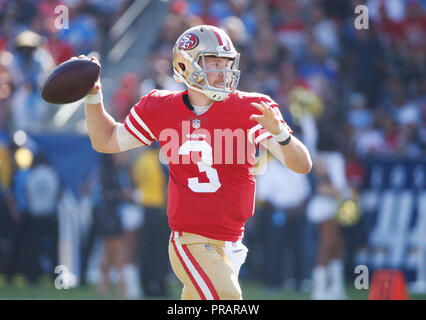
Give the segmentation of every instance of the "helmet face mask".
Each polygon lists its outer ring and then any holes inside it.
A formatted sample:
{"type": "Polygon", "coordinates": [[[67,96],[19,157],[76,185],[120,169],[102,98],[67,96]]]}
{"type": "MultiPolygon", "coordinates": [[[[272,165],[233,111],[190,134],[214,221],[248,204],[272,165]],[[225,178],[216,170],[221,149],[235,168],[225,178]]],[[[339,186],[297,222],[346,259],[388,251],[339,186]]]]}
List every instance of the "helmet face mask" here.
{"type": "Polygon", "coordinates": [[[221,101],[227,98],[229,94],[235,92],[240,78],[240,72],[238,69],[240,56],[233,46],[231,41],[224,31],[218,28],[211,26],[198,26],[190,29],[185,32],[180,36],[175,45],[173,51],[173,65],[176,80],[184,83],[190,88],[204,94],[210,99],[216,101],[221,101]],[[229,58],[230,60],[225,69],[207,69],[205,58],[212,56],[222,58],[229,58]],[[210,84],[208,80],[208,73],[218,73],[222,72],[224,84],[223,87],[216,87],[210,84]]]}
{"type": "Polygon", "coordinates": [[[211,95],[215,95],[224,96],[220,93],[229,94],[235,92],[239,81],[240,73],[238,69],[239,61],[239,53],[234,59],[229,61],[226,69],[208,69],[206,65],[205,57],[212,56],[216,56],[211,52],[200,51],[198,59],[197,56],[192,63],[194,67],[194,69],[190,75],[189,79],[192,85],[200,89],[205,91],[204,93],[208,94],[212,92],[209,97],[209,99],[211,95]],[[223,87],[216,87],[210,84],[208,80],[208,73],[220,73],[221,71],[224,83],[223,87]],[[201,79],[203,80],[197,82],[197,80],[201,79]],[[198,63],[194,61],[199,61],[198,63]]]}

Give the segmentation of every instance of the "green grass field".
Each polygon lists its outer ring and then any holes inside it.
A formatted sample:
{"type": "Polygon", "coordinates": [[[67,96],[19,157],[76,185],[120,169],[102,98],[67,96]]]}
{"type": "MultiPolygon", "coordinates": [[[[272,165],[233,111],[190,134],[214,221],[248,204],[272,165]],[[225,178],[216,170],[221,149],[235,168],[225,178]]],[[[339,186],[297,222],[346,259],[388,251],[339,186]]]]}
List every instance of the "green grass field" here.
{"type": "MultiPolygon", "coordinates": [[[[76,288],[59,290],[54,287],[53,282],[42,281],[39,284],[31,285],[23,283],[9,284],[4,282],[0,284],[0,299],[27,299],[48,300],[52,299],[59,300],[97,300],[120,299],[115,287],[113,287],[111,296],[107,298],[99,295],[95,285],[88,285],[76,288]]],[[[266,290],[264,286],[258,283],[250,282],[241,282],[244,300],[310,300],[310,293],[298,293],[283,289],[272,292],[266,290]]],[[[368,300],[368,290],[356,290],[348,285],[346,292],[349,300],[368,300]]],[[[181,289],[180,284],[175,281],[170,281],[169,288],[170,295],[167,299],[175,300],[180,298],[180,293],[181,289]]],[[[426,300],[426,294],[421,295],[410,295],[410,299],[417,300],[426,300]]],[[[165,298],[160,298],[150,297],[149,299],[161,300],[165,298]]]]}

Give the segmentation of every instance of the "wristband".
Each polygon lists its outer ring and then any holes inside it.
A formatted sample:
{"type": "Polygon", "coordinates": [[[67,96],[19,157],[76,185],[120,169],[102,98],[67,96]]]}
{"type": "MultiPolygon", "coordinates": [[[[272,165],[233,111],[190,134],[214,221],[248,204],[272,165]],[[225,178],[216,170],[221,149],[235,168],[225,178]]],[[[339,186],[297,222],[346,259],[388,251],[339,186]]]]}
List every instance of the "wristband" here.
{"type": "Polygon", "coordinates": [[[283,144],[281,143],[287,142],[284,144],[288,144],[291,138],[291,135],[289,131],[283,123],[280,124],[281,130],[281,132],[277,135],[272,134],[272,135],[278,143],[283,144]]]}
{"type": "Polygon", "coordinates": [[[286,140],[279,142],[277,142],[281,145],[287,145],[291,140],[291,133],[288,138],[286,140]]]}
{"type": "Polygon", "coordinates": [[[97,104],[102,102],[103,100],[103,95],[101,90],[98,90],[98,92],[94,94],[90,94],[86,95],[85,99],[85,103],[88,104],[97,104]]]}

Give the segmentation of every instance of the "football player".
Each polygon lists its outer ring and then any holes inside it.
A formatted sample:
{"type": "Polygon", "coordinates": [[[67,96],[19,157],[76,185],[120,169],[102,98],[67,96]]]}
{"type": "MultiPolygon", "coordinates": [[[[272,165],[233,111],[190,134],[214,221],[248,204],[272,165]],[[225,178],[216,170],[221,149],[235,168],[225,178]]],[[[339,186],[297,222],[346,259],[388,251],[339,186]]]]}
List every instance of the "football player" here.
{"type": "Polygon", "coordinates": [[[173,50],[173,66],[175,79],[188,87],[186,91],[153,90],[134,105],[123,123],[118,123],[106,112],[102,100],[101,83],[97,82],[85,101],[86,122],[93,148],[99,152],[114,153],[146,145],[158,141],[169,164],[168,206],[167,211],[171,234],[169,244],[169,256],[172,268],[183,285],[182,299],[243,299],[238,279],[238,274],[248,250],[242,243],[245,222],[254,213],[255,183],[253,172],[256,147],[260,144],[264,146],[284,164],[296,173],[305,174],[310,172],[312,164],[307,148],[295,137],[283,119],[276,103],[269,97],[263,94],[243,92],[236,89],[241,75],[238,68],[240,56],[229,37],[222,29],[206,24],[187,29],[177,40],[173,50]]]}

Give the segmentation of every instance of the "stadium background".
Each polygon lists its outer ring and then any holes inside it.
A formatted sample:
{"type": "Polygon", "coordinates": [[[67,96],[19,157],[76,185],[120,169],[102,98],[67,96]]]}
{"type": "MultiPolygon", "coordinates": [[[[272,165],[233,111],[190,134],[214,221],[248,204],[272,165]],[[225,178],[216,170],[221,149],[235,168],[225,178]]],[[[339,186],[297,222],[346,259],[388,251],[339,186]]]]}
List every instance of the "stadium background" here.
{"type": "MultiPolygon", "coordinates": [[[[98,180],[102,157],[91,149],[85,128],[82,102],[64,106],[47,105],[40,97],[40,88],[45,78],[56,65],[75,55],[97,53],[102,65],[101,77],[107,109],[121,122],[138,98],[154,88],[178,90],[182,87],[172,79],[171,54],[174,41],[188,27],[202,23],[220,26],[227,30],[241,54],[241,78],[239,89],[269,94],[279,104],[285,119],[298,132],[304,114],[311,114],[320,140],[332,141],[345,158],[347,179],[358,195],[361,217],[351,213],[342,221],[345,243],[345,266],[348,298],[366,299],[369,291],[354,289],[355,265],[367,265],[371,277],[375,270],[389,268],[403,271],[412,298],[424,299],[426,291],[426,242],[422,235],[426,233],[425,161],[426,157],[426,28],[425,3],[419,0],[370,0],[366,1],[308,0],[159,1],[139,0],[102,1],[94,0],[32,0],[12,1],[0,0],[0,176],[1,180],[0,223],[0,298],[54,298],[87,299],[102,298],[96,288],[100,278],[99,261],[104,242],[93,230],[98,180]],[[49,226],[38,225],[28,207],[26,176],[43,157],[58,175],[61,186],[52,216],[57,236],[39,231],[49,226]],[[54,286],[54,263],[66,265],[77,278],[77,286],[68,290],[57,290],[54,286]],[[363,3],[369,8],[369,30],[354,29],[354,7],[363,3]],[[61,4],[69,9],[69,28],[58,29],[54,22],[63,11],[54,11],[61,4]],[[29,254],[34,247],[27,245],[38,241],[37,255],[29,254]],[[57,244],[56,261],[49,256],[57,244]]],[[[310,279],[317,243],[315,228],[302,216],[299,232],[294,236],[286,226],[286,212],[269,220],[260,201],[255,216],[247,222],[246,240],[251,253],[241,272],[241,279],[244,296],[249,299],[309,299],[310,279]],[[271,243],[280,244],[273,248],[283,260],[277,261],[273,254],[264,257],[271,243]],[[265,272],[272,265],[279,269],[265,272]],[[277,238],[266,239],[271,234],[277,238]]],[[[153,206],[144,200],[143,184],[138,184],[139,174],[156,167],[152,160],[142,157],[147,151],[127,151],[121,159],[124,169],[132,179],[131,201],[149,209],[153,206]]],[[[137,219],[131,223],[137,231],[136,265],[150,260],[147,236],[159,241],[159,234],[137,219]]],[[[170,270],[166,270],[167,293],[157,295],[144,294],[145,298],[179,298],[178,285],[170,270]]],[[[314,187],[315,175],[313,171],[308,177],[314,187]]],[[[159,196],[158,208],[166,201],[159,196]]],[[[316,146],[307,143],[312,153],[316,146]]],[[[151,215],[145,209],[140,215],[151,215]]]]}

